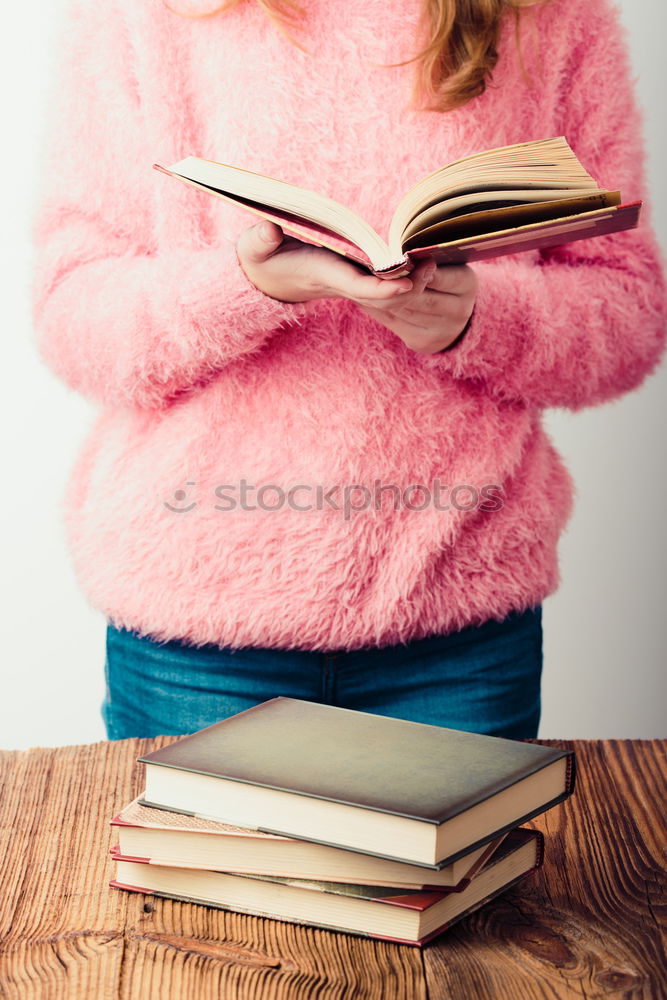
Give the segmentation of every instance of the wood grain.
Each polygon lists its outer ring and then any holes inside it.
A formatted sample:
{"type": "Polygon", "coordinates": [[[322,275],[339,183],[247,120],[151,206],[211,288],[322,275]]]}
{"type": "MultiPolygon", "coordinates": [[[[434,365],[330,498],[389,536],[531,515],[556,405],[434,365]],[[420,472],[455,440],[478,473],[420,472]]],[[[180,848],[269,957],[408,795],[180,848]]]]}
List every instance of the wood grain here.
{"type": "Polygon", "coordinates": [[[163,737],[153,740],[131,740],[72,747],[0,753],[0,864],[3,878],[0,900],[0,997],[7,1000],[151,1000],[155,998],[261,1000],[533,1000],[667,1000],[666,922],[667,918],[665,807],[667,800],[667,741],[548,741],[550,745],[574,747],[579,763],[576,795],[533,823],[547,836],[544,870],[461,922],[423,950],[110,889],[113,866],[108,853],[113,837],[107,820],[142,789],[143,770],[135,758],[170,741],[163,737]]]}

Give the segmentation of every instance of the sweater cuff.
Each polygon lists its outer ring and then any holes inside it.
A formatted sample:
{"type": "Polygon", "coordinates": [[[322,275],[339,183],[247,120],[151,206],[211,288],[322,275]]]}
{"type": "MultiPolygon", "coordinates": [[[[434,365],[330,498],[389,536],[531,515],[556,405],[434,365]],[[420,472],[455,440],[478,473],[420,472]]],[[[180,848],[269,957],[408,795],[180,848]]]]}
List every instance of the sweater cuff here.
{"type": "Polygon", "coordinates": [[[273,298],[260,291],[247,277],[237,258],[235,247],[232,244],[198,251],[195,257],[190,249],[182,251],[182,263],[178,270],[183,277],[180,298],[183,309],[205,326],[223,325],[223,353],[243,353],[262,343],[280,326],[299,323],[307,313],[310,303],[288,303],[273,298]]]}
{"type": "Polygon", "coordinates": [[[463,340],[471,325],[475,312],[476,302],[471,314],[463,328],[454,340],[446,347],[435,353],[438,354],[443,354],[450,351],[458,345],[463,340]]]}

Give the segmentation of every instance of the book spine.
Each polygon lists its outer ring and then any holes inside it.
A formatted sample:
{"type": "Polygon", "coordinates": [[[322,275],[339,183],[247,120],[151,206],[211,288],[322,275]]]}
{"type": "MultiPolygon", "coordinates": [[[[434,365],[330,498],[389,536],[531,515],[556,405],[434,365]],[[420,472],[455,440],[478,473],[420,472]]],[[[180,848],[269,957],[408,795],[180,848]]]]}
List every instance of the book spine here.
{"type": "Polygon", "coordinates": [[[567,761],[566,780],[566,793],[571,795],[574,790],[576,782],[576,759],[574,751],[570,751],[567,761]]]}
{"type": "Polygon", "coordinates": [[[392,263],[381,268],[373,268],[371,273],[380,278],[392,279],[409,275],[414,268],[414,264],[406,254],[402,258],[392,263]]]}
{"type": "Polygon", "coordinates": [[[533,870],[535,870],[542,867],[544,859],[544,849],[545,839],[542,831],[534,830],[532,832],[537,836],[536,851],[536,861],[533,870]]]}

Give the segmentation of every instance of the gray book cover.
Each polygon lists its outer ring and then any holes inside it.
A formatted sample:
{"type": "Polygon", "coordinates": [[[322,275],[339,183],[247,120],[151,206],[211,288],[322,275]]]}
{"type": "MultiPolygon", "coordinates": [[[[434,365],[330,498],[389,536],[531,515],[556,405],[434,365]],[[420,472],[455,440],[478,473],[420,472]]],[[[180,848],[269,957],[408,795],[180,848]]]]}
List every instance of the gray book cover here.
{"type": "Polygon", "coordinates": [[[435,824],[442,823],[484,801],[560,759],[567,758],[567,778],[562,795],[536,810],[533,815],[569,795],[574,785],[574,754],[570,751],[417,723],[289,698],[275,698],[139,758],[140,762],[185,770],[401,816],[435,824]]]}

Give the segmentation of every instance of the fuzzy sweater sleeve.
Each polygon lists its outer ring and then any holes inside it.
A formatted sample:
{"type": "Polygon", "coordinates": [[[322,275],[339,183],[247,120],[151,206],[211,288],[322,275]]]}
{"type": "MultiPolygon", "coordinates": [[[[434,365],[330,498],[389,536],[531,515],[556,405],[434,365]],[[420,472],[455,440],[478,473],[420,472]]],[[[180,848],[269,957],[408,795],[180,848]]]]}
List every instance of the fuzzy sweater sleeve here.
{"type": "MultiPolygon", "coordinates": [[[[283,323],[298,322],[304,307],[280,302],[262,294],[247,279],[238,262],[233,242],[209,246],[188,219],[179,245],[164,246],[156,232],[154,184],[175,183],[150,168],[158,157],[144,109],[142,84],[122,3],[69,0],[48,103],[49,120],[44,130],[40,190],[32,225],[34,256],[32,296],[33,322],[40,354],[57,375],[71,387],[103,404],[161,408],[181,393],[206,382],[231,361],[257,349],[283,323]]],[[[163,138],[163,148],[170,148],[170,136],[163,138]]]]}
{"type": "Polygon", "coordinates": [[[667,302],[663,257],[652,229],[646,195],[642,117],[634,92],[628,49],[618,11],[610,0],[590,0],[575,5],[577,32],[567,32],[562,50],[551,54],[562,63],[558,133],[564,134],[577,156],[601,187],[620,190],[623,202],[644,200],[639,226],[634,230],[579,241],[541,252],[536,262],[521,254],[474,264],[480,282],[470,326],[460,342],[440,355],[422,356],[425,366],[440,369],[457,378],[481,380],[491,393],[508,400],[521,400],[538,407],[560,407],[576,410],[611,399],[638,386],[663,355],[667,322],[667,302]]]}

